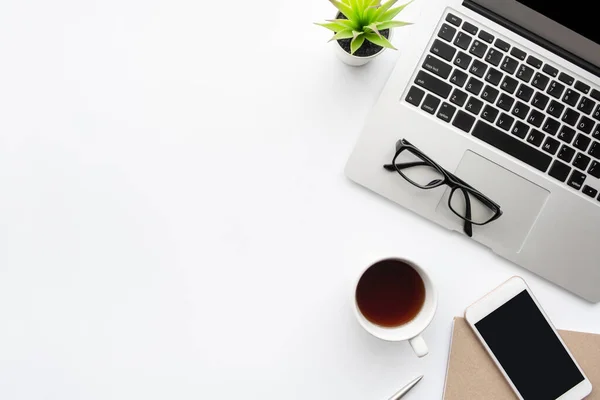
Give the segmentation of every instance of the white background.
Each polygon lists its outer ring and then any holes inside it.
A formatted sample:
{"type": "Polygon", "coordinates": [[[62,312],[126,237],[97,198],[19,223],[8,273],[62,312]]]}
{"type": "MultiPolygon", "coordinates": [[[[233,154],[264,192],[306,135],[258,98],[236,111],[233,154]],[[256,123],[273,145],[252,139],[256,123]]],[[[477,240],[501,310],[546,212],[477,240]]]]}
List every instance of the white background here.
{"type": "MultiPolygon", "coordinates": [[[[385,399],[415,376],[425,373],[425,378],[406,399],[437,399],[442,394],[452,319],[483,294],[516,273],[526,279],[558,327],[600,333],[600,309],[507,262],[457,234],[450,233],[357,186],[343,177],[343,168],[366,117],[409,36],[411,27],[398,30],[394,41],[401,51],[389,51],[363,69],[347,68],[335,58],[328,32],[311,23],[332,17],[335,9],[325,0],[201,1],[181,0],[3,0],[0,9],[0,399],[40,399],[339,399],[352,400],[385,399]],[[439,289],[439,311],[425,335],[431,355],[417,360],[407,343],[385,343],[367,335],[356,322],[350,308],[352,285],[360,268],[387,254],[409,257],[429,270],[439,289]]],[[[427,0],[417,0],[402,17],[416,22],[427,0]]]]}

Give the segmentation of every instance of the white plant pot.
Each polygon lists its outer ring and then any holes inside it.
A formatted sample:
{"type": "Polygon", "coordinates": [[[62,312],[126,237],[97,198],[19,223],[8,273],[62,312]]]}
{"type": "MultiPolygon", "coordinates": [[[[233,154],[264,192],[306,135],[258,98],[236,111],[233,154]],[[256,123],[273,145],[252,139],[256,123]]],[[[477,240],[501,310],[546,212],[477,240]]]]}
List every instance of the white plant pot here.
{"type": "MultiPolygon", "coordinates": [[[[373,55],[366,57],[361,57],[353,55],[344,50],[341,46],[337,40],[334,44],[335,51],[339,59],[347,65],[356,67],[365,65],[378,56],[383,53],[386,48],[382,48],[379,52],[373,55]]],[[[389,37],[388,39],[390,42],[393,38],[393,29],[390,29],[389,37]]]]}

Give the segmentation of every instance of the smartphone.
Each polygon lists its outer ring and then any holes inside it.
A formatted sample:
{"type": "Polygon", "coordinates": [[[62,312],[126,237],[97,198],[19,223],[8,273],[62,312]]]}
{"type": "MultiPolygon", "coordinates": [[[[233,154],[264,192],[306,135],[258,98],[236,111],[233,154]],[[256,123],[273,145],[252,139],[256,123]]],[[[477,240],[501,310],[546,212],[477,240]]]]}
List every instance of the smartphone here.
{"type": "Polygon", "coordinates": [[[581,400],[591,393],[592,389],[591,383],[575,360],[529,288],[521,277],[513,277],[468,308],[465,313],[465,318],[520,400],[581,400]]]}

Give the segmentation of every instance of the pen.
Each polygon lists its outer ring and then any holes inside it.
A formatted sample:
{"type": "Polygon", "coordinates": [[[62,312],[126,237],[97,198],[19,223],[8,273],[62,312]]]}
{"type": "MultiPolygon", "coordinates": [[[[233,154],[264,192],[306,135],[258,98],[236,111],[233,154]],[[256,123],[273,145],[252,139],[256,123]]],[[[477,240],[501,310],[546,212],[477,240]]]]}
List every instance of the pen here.
{"type": "Polygon", "coordinates": [[[423,375],[422,375],[412,381],[404,387],[389,399],[390,400],[398,400],[405,396],[423,377],[423,375]]]}

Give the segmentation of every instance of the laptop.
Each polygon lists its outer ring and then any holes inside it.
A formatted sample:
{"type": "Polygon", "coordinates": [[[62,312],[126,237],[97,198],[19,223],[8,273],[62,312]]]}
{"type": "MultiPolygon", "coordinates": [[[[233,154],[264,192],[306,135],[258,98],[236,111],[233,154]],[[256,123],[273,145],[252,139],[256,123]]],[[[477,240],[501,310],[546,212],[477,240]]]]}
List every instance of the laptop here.
{"type": "Polygon", "coordinates": [[[593,3],[576,0],[566,3],[537,0],[429,0],[423,13],[414,26],[410,45],[406,46],[367,121],[345,169],[346,176],[357,183],[448,229],[465,232],[465,222],[449,207],[452,188],[443,184],[427,191],[412,184],[399,174],[382,166],[391,163],[397,152],[397,143],[403,138],[449,173],[483,194],[501,207],[502,215],[491,223],[472,226],[472,238],[501,256],[594,303],[600,302],[600,31],[593,3]]]}

